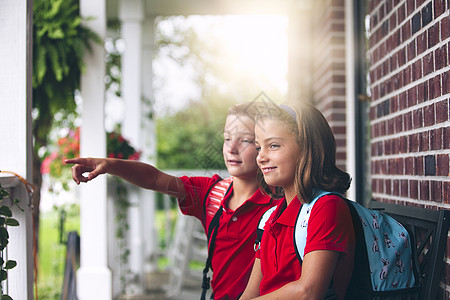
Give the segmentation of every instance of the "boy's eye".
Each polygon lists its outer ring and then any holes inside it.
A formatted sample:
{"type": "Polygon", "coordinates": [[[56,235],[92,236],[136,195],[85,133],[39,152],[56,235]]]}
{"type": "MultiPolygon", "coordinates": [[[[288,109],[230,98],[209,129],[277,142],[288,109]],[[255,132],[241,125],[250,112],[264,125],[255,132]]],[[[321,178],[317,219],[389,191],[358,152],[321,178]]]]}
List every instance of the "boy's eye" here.
{"type": "Polygon", "coordinates": [[[250,139],[243,139],[243,142],[246,143],[254,143],[254,141],[250,139]]]}

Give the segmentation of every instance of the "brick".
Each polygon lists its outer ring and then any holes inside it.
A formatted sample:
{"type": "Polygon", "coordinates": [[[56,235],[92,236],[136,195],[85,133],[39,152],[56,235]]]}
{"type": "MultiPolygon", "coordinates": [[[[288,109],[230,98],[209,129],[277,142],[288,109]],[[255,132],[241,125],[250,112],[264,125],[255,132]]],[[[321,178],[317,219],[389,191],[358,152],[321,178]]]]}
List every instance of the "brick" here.
{"type": "Polygon", "coordinates": [[[384,154],[387,155],[391,155],[393,152],[392,147],[393,149],[392,144],[392,140],[386,140],[384,143],[384,154]]]}
{"type": "Polygon", "coordinates": [[[408,107],[410,107],[414,106],[418,103],[417,100],[417,90],[415,86],[414,86],[407,91],[407,95],[408,103],[407,102],[408,107]]]}
{"type": "Polygon", "coordinates": [[[414,175],[415,163],[415,159],[412,157],[406,157],[405,160],[404,171],[405,175],[414,175]]]}
{"type": "Polygon", "coordinates": [[[403,135],[404,136],[399,137],[399,152],[402,153],[407,153],[408,145],[408,140],[407,136],[403,135]]]}
{"type": "Polygon", "coordinates": [[[408,131],[412,129],[412,112],[409,112],[403,115],[404,131],[408,131]]]}
{"type": "Polygon", "coordinates": [[[408,180],[403,180],[405,179],[401,180],[400,184],[401,188],[401,196],[403,197],[407,197],[409,196],[408,189],[409,188],[408,184],[408,180]]]}
{"type": "MultiPolygon", "coordinates": [[[[432,52],[423,57],[423,70],[424,76],[429,74],[433,72],[434,70],[434,56],[433,52],[432,52]]],[[[417,80],[417,78],[414,79],[417,80]]],[[[420,61],[419,59],[418,61],[420,61]]]]}
{"type": "Polygon", "coordinates": [[[436,174],[436,157],[433,155],[428,155],[426,156],[425,157],[425,176],[435,176],[436,174]]]}
{"type": "Polygon", "coordinates": [[[412,35],[413,35],[421,29],[421,14],[422,13],[418,12],[412,17],[411,24],[411,31],[412,35]]]}
{"type": "Polygon", "coordinates": [[[435,122],[435,107],[434,103],[423,108],[424,125],[427,126],[432,126],[435,122]]]}
{"type": "Polygon", "coordinates": [[[401,34],[400,39],[401,42],[404,43],[408,40],[409,40],[412,34],[411,33],[411,25],[408,21],[401,26],[400,31],[401,34]]]}
{"type": "MultiPolygon", "coordinates": [[[[443,182],[443,199],[445,204],[450,204],[450,182],[443,182]]],[[[450,248],[450,247],[448,248],[449,250],[450,248]]]]}
{"type": "Polygon", "coordinates": [[[398,99],[399,110],[403,110],[407,108],[407,93],[405,92],[401,92],[403,93],[399,94],[398,99]]]}
{"type": "Polygon", "coordinates": [[[392,181],[390,179],[386,179],[384,183],[385,185],[385,194],[391,195],[392,193],[392,181]]]}
{"type": "Polygon", "coordinates": [[[428,82],[429,88],[429,93],[430,99],[435,99],[441,96],[441,84],[440,75],[436,75],[435,77],[430,78],[428,82]]]}
{"type": "Polygon", "coordinates": [[[407,49],[408,61],[409,61],[413,60],[416,56],[416,40],[414,39],[407,45],[407,49]]]}
{"type": "Polygon", "coordinates": [[[420,200],[429,200],[429,196],[430,190],[429,185],[429,181],[427,181],[423,180],[425,181],[420,181],[420,200]]]}
{"type": "Polygon", "coordinates": [[[404,84],[405,86],[411,83],[411,66],[406,67],[403,71],[403,78],[404,84]]]}
{"type": "Polygon", "coordinates": [[[417,96],[418,103],[420,103],[424,102],[428,100],[428,82],[426,81],[418,85],[417,90],[418,95],[417,96]]]}
{"type": "Polygon", "coordinates": [[[426,0],[416,0],[415,3],[415,7],[416,9],[420,7],[425,1],[426,0]]]}
{"type": "Polygon", "coordinates": [[[447,72],[442,73],[442,94],[445,95],[449,93],[450,93],[450,81],[449,79],[450,75],[450,71],[445,71],[447,72]]]}
{"type": "Polygon", "coordinates": [[[443,190],[443,186],[442,182],[438,181],[430,181],[430,200],[434,202],[441,203],[442,203],[443,198],[442,195],[443,190]]]}
{"type": "Polygon", "coordinates": [[[431,150],[438,150],[443,149],[443,132],[444,132],[442,128],[437,128],[439,129],[435,129],[430,132],[430,144],[431,150]]]}
{"type": "Polygon", "coordinates": [[[409,190],[410,198],[413,199],[418,199],[418,182],[415,180],[410,180],[409,183],[409,190]]]}
{"type": "Polygon", "coordinates": [[[428,29],[428,47],[429,49],[436,45],[439,41],[440,37],[439,27],[439,23],[437,23],[433,25],[428,29]]]}
{"type": "Polygon", "coordinates": [[[415,158],[415,175],[423,176],[425,174],[424,163],[424,158],[423,156],[419,156],[415,158]]]}
{"type": "Polygon", "coordinates": [[[432,2],[430,1],[422,10],[422,27],[424,27],[429,24],[432,20],[432,2]]]}
{"type": "Polygon", "coordinates": [[[444,130],[445,134],[443,136],[443,148],[447,150],[448,149],[450,149],[450,127],[446,127],[444,130]]]}
{"type": "Polygon", "coordinates": [[[428,151],[430,148],[430,135],[428,131],[425,131],[421,133],[421,136],[420,149],[418,149],[422,152],[424,151],[428,151]]]}
{"type": "Polygon", "coordinates": [[[388,126],[387,131],[388,135],[391,135],[395,133],[395,120],[393,119],[389,119],[387,122],[387,128],[388,126]]]}
{"type": "Polygon", "coordinates": [[[395,133],[398,133],[403,132],[403,116],[401,115],[396,117],[395,118],[395,133]]]}
{"type": "Polygon", "coordinates": [[[448,18],[443,18],[440,23],[441,29],[441,41],[443,41],[450,37],[450,18],[446,17],[448,18]]]}
{"type": "Polygon", "coordinates": [[[399,24],[402,23],[403,20],[405,20],[405,12],[406,6],[405,8],[405,3],[404,3],[400,6],[399,7],[397,11],[398,21],[399,24]]]}
{"type": "Polygon", "coordinates": [[[419,108],[414,111],[413,112],[413,129],[422,128],[423,124],[423,113],[421,108],[419,108]]]}
{"type": "Polygon", "coordinates": [[[449,154],[437,154],[436,157],[437,162],[436,175],[439,176],[449,176],[449,154]]]}
{"type": "Polygon", "coordinates": [[[449,120],[449,109],[448,100],[442,100],[444,101],[437,102],[436,105],[436,124],[445,122],[449,120]]]}
{"type": "Polygon", "coordinates": [[[409,152],[412,153],[417,152],[419,151],[420,143],[419,134],[415,133],[417,134],[413,134],[408,137],[409,145],[409,152]]]}
{"type": "Polygon", "coordinates": [[[444,0],[434,0],[434,17],[435,19],[443,13],[444,13],[445,9],[445,5],[444,0]]]}
{"type": "Polygon", "coordinates": [[[447,67],[447,49],[446,45],[443,45],[443,46],[436,49],[434,53],[435,61],[435,67],[436,71],[445,67],[446,65],[447,67]]]}
{"type": "Polygon", "coordinates": [[[412,15],[410,14],[414,11],[415,7],[415,1],[413,0],[407,0],[406,5],[407,16],[408,15],[412,15]]]}
{"type": "Polygon", "coordinates": [[[422,61],[420,58],[413,63],[412,72],[412,80],[415,81],[416,81],[422,77],[422,61]]]}
{"type": "Polygon", "coordinates": [[[392,193],[394,196],[398,196],[400,195],[400,191],[399,180],[393,180],[392,185],[392,193]]]}
{"type": "Polygon", "coordinates": [[[422,33],[417,37],[417,55],[419,55],[423,53],[427,48],[427,31],[426,31],[422,33]]]}

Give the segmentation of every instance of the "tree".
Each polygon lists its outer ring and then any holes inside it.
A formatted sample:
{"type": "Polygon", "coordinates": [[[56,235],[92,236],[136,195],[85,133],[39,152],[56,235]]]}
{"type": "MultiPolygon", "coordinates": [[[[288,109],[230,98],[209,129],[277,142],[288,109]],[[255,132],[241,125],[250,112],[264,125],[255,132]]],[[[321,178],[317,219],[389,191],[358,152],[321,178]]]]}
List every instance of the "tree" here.
{"type": "Polygon", "coordinates": [[[42,183],[41,164],[49,143],[49,134],[51,129],[59,125],[68,126],[75,119],[76,111],[75,93],[80,87],[80,75],[84,68],[83,57],[86,50],[90,50],[90,43],[95,42],[100,42],[100,38],[92,31],[82,24],[82,19],[79,14],[79,0],[33,0],[33,75],[32,85],[33,99],[33,137],[34,141],[33,150],[33,183],[36,188],[36,195],[33,212],[34,223],[38,232],[39,228],[39,215],[40,191],[42,183]]]}
{"type": "MultiPolygon", "coordinates": [[[[164,57],[168,57],[181,67],[185,67],[195,70],[192,79],[201,91],[200,99],[190,99],[189,104],[184,110],[174,113],[167,113],[157,118],[157,162],[159,168],[168,169],[225,169],[222,156],[223,128],[227,111],[230,106],[239,102],[252,101],[263,91],[276,99],[281,99],[282,92],[268,79],[263,77],[256,69],[237,70],[239,63],[232,60],[233,54],[221,42],[217,33],[220,26],[227,21],[225,16],[193,17],[202,19],[197,22],[202,24],[200,33],[195,22],[190,22],[190,17],[176,17],[159,18],[156,33],[156,60],[164,57]]],[[[167,84],[167,78],[157,78],[154,83],[156,98],[160,92],[167,84]]]]}

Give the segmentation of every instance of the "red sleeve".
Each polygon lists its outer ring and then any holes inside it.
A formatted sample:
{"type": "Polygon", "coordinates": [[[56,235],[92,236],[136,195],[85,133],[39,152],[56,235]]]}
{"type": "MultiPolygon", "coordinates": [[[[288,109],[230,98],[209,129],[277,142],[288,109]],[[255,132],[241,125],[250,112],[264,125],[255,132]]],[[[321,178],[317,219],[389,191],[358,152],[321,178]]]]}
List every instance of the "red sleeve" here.
{"type": "Polygon", "coordinates": [[[323,197],[316,202],[311,213],[308,225],[307,238],[307,242],[305,248],[305,254],[315,250],[332,250],[349,254],[354,238],[354,231],[350,213],[344,199],[334,195],[329,195],[323,197]]]}
{"type": "Polygon", "coordinates": [[[217,175],[210,177],[190,177],[186,176],[180,177],[184,185],[186,192],[186,197],[183,199],[178,199],[178,203],[181,211],[184,214],[193,216],[199,219],[203,224],[204,212],[205,206],[203,202],[208,191],[211,186],[221,178],[217,175]]]}

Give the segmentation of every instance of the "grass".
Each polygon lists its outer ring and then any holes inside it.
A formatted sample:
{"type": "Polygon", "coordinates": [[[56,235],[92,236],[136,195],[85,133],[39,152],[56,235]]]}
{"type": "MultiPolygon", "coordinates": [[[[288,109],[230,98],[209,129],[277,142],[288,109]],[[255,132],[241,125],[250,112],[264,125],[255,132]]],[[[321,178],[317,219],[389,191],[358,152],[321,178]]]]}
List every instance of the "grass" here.
{"type": "MultiPolygon", "coordinates": [[[[66,246],[60,243],[59,230],[60,210],[53,210],[41,214],[40,222],[39,243],[38,268],[38,293],[39,299],[52,300],[60,299],[62,288],[65,264],[66,246]]],[[[66,207],[67,215],[66,213],[65,232],[75,231],[79,231],[79,208],[75,206],[66,207]]],[[[66,239],[67,235],[63,238],[66,239]]]]}

